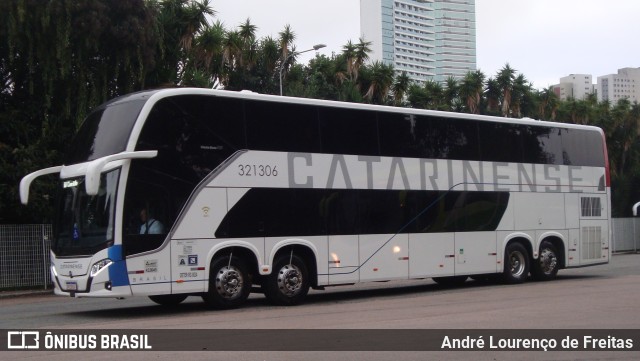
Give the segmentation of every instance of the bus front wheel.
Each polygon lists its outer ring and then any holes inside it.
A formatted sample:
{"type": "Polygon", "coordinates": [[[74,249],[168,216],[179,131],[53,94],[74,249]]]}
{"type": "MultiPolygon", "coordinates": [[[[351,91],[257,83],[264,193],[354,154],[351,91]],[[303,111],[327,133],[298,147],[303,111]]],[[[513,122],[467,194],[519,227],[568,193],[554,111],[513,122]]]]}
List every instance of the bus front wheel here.
{"type": "Polygon", "coordinates": [[[519,243],[512,243],[507,246],[505,250],[503,278],[504,282],[511,284],[521,283],[525,281],[529,272],[529,255],[525,247],[519,243]]]}
{"type": "Polygon", "coordinates": [[[223,309],[236,308],[243,304],[249,296],[252,285],[245,262],[241,258],[230,256],[222,256],[215,259],[211,263],[208,292],[203,295],[203,299],[206,304],[215,308],[223,309]]]}
{"type": "Polygon", "coordinates": [[[274,304],[287,306],[299,304],[306,296],[310,286],[309,273],[306,265],[303,259],[293,254],[283,254],[275,260],[272,273],[266,277],[264,288],[264,293],[268,300],[274,304]]]}

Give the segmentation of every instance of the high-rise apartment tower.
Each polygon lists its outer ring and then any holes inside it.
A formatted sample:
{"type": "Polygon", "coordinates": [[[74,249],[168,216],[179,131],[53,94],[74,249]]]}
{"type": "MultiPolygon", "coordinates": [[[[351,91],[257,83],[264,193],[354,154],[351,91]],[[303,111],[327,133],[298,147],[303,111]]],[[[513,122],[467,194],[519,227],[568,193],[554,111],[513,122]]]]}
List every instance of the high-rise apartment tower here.
{"type": "Polygon", "coordinates": [[[450,75],[461,79],[468,71],[476,71],[475,0],[361,0],[360,7],[361,33],[365,40],[372,42],[372,50],[371,59],[394,65],[396,72],[406,71],[412,80],[420,82],[431,80],[442,82],[450,75]]]}

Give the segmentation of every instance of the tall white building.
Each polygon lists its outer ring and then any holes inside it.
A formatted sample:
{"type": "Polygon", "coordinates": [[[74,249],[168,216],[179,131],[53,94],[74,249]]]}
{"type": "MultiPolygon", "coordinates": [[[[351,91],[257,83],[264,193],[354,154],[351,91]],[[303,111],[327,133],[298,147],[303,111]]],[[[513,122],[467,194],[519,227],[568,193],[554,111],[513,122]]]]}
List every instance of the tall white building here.
{"type": "Polygon", "coordinates": [[[591,74],[570,74],[570,75],[560,78],[560,84],[554,85],[553,87],[556,94],[562,101],[571,98],[578,100],[582,100],[586,99],[587,95],[594,93],[594,88],[591,74]]]}
{"type": "Polygon", "coordinates": [[[362,36],[372,43],[371,59],[393,64],[398,73],[406,71],[412,80],[422,82],[429,80],[442,82],[449,76],[461,78],[469,71],[476,71],[475,4],[475,0],[360,0],[360,18],[362,36]]]}
{"type": "Polygon", "coordinates": [[[597,85],[598,101],[609,100],[613,105],[623,98],[627,98],[632,102],[636,101],[640,103],[640,68],[623,68],[618,70],[617,74],[604,75],[597,78],[597,85]]]}

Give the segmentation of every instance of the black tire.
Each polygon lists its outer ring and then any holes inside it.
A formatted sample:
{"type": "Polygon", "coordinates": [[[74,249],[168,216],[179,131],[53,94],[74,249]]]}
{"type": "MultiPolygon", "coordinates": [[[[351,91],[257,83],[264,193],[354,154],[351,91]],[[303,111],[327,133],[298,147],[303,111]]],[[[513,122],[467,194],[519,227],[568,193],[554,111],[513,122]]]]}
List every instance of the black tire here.
{"type": "Polygon", "coordinates": [[[237,308],[245,302],[249,295],[251,290],[252,284],[245,261],[237,257],[230,257],[228,255],[219,257],[213,260],[211,264],[209,280],[209,290],[202,297],[206,304],[214,308],[223,309],[237,308]]]}
{"type": "Polygon", "coordinates": [[[283,254],[276,259],[274,263],[272,273],[266,277],[263,287],[265,295],[270,302],[277,305],[291,306],[301,303],[306,296],[308,292],[310,285],[309,273],[306,265],[302,258],[298,257],[297,255],[283,254]]]}
{"type": "Polygon", "coordinates": [[[539,256],[538,259],[533,261],[532,269],[531,272],[534,279],[540,281],[546,281],[555,279],[559,268],[560,262],[557,249],[551,242],[543,241],[540,246],[539,256]]]}
{"type": "Polygon", "coordinates": [[[529,253],[523,245],[519,243],[511,243],[505,248],[504,263],[504,270],[502,276],[502,280],[506,283],[511,284],[515,284],[524,282],[528,276],[530,264],[529,265],[530,260],[529,253]]]}
{"type": "Polygon", "coordinates": [[[432,277],[433,281],[434,281],[440,285],[450,287],[460,286],[464,284],[469,276],[450,276],[448,277],[432,277]]]}
{"type": "Polygon", "coordinates": [[[178,305],[186,299],[188,295],[184,294],[174,294],[172,295],[159,295],[149,296],[149,299],[157,304],[167,307],[174,307],[178,305]]]}

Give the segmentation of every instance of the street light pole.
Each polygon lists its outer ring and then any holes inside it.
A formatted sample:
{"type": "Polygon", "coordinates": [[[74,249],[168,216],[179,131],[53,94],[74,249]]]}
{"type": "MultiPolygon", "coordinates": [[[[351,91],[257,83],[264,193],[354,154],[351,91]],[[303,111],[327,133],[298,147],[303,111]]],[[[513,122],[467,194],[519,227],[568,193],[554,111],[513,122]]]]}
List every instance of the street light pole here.
{"type": "Polygon", "coordinates": [[[283,72],[284,67],[286,63],[291,57],[307,52],[314,50],[316,50],[316,51],[327,46],[324,44],[319,44],[315,45],[310,49],[298,52],[293,52],[287,56],[284,60],[281,65],[279,74],[280,92],[280,96],[284,95],[283,94],[282,78],[283,72]]]}

